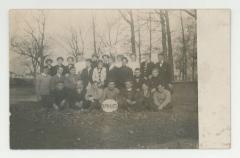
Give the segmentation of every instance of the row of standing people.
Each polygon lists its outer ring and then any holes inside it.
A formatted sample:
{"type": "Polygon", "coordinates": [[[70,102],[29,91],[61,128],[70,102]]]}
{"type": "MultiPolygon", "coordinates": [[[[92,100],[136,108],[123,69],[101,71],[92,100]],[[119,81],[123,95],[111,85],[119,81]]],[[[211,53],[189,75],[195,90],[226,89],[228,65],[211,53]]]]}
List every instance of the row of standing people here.
{"type": "MultiPolygon", "coordinates": [[[[92,91],[92,93],[101,93],[101,90],[90,90],[96,88],[104,90],[111,89],[112,85],[115,92],[111,92],[110,95],[120,91],[116,95],[118,99],[119,104],[124,105],[128,105],[128,99],[125,98],[132,95],[128,94],[126,97],[121,97],[129,91],[126,89],[132,89],[135,96],[143,93],[147,95],[144,90],[145,86],[150,93],[149,97],[152,98],[147,101],[148,105],[156,105],[158,100],[169,100],[168,89],[169,91],[170,85],[168,67],[167,63],[163,61],[161,53],[159,56],[159,63],[155,64],[149,61],[149,56],[144,57],[146,60],[138,66],[135,55],[131,56],[131,60],[128,64],[128,60],[126,57],[118,56],[115,63],[109,56],[103,56],[103,60],[97,60],[97,56],[93,56],[92,60],[89,59],[85,60],[80,59],[81,63],[73,63],[73,58],[69,57],[67,60],[69,65],[64,66],[62,57],[57,58],[58,63],[55,67],[51,66],[51,60],[47,60],[47,64],[44,69],[44,71],[37,79],[36,86],[36,90],[39,97],[43,102],[43,104],[51,104],[56,108],[60,106],[59,98],[66,98],[62,100],[69,100],[68,104],[77,106],[78,102],[73,100],[80,97],[81,98],[76,100],[82,100],[87,107],[97,107],[95,106],[89,106],[93,103],[100,103],[105,98],[103,93],[91,99],[87,92],[92,91]],[[159,93],[159,86],[163,88],[162,92],[164,92],[165,99],[160,99],[161,97],[156,100],[154,96],[159,93]],[[121,91],[124,91],[127,90],[123,95],[119,95],[121,91]],[[80,64],[83,67],[79,67],[80,64]],[[60,89],[61,93],[58,93],[60,89]]],[[[140,107],[139,99],[132,102],[140,107]]],[[[154,107],[163,107],[159,105],[154,107]]],[[[136,97],[139,98],[146,98],[144,97],[136,97]]]]}

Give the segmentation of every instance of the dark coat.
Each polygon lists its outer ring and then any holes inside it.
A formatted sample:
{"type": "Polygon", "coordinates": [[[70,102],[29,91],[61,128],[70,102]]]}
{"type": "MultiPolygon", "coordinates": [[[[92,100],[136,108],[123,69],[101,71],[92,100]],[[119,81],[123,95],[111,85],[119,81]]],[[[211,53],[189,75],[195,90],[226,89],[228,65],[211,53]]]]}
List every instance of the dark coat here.
{"type": "Polygon", "coordinates": [[[55,75],[51,78],[50,83],[50,87],[51,91],[55,90],[56,88],[57,83],[60,81],[64,83],[65,79],[65,78],[62,74],[60,77],[56,75],[55,75]]]}
{"type": "Polygon", "coordinates": [[[52,100],[53,98],[53,103],[57,104],[58,105],[64,100],[68,100],[69,95],[67,94],[69,94],[68,90],[64,88],[65,89],[59,90],[55,89],[55,90],[51,92],[52,100]]]}
{"type": "Polygon", "coordinates": [[[134,75],[133,83],[133,87],[136,91],[137,89],[141,90],[143,82],[146,81],[141,77],[135,77],[134,75]]]}
{"type": "Polygon", "coordinates": [[[53,73],[52,77],[53,76],[57,74],[57,71],[58,67],[62,67],[63,69],[63,75],[65,75],[66,71],[65,69],[67,68],[63,65],[59,66],[61,65],[55,65],[53,68],[52,72],[53,70],[52,74],[53,73]]]}
{"type": "Polygon", "coordinates": [[[155,67],[158,68],[159,72],[159,76],[160,80],[165,88],[167,88],[169,83],[171,83],[171,76],[170,67],[168,63],[167,62],[163,62],[163,63],[161,66],[160,64],[159,62],[155,64],[155,67]]]}
{"type": "Polygon", "coordinates": [[[70,70],[73,66],[74,67],[76,66],[74,64],[70,64],[66,66],[65,67],[64,72],[62,73],[67,74],[71,73],[70,72],[70,70]]]}
{"type": "Polygon", "coordinates": [[[93,69],[91,68],[88,72],[88,69],[86,68],[84,68],[80,76],[80,78],[83,82],[85,88],[89,83],[89,82],[92,83],[93,82],[92,79],[93,69]]]}
{"type": "Polygon", "coordinates": [[[154,67],[154,63],[150,62],[149,63],[143,62],[142,62],[140,66],[140,70],[142,77],[147,77],[148,79],[149,75],[151,75],[152,71],[154,67]]]}
{"type": "Polygon", "coordinates": [[[54,68],[55,70],[54,66],[50,65],[46,65],[48,68],[48,73],[50,76],[54,76],[55,75],[55,71],[54,68]]]}
{"type": "Polygon", "coordinates": [[[116,73],[115,71],[117,79],[118,83],[118,84],[121,88],[124,87],[124,82],[129,80],[133,80],[133,73],[132,69],[126,66],[123,66],[119,68],[118,69],[116,73]]]}

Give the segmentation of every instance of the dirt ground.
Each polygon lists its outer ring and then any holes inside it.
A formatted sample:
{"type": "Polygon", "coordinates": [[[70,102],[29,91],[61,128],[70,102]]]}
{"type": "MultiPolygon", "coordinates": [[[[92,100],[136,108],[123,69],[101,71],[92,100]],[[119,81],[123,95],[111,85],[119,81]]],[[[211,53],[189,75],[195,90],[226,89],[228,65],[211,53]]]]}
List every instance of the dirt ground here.
{"type": "Polygon", "coordinates": [[[197,93],[197,87],[196,83],[179,83],[174,85],[174,92],[173,96],[172,107],[158,112],[152,112],[148,111],[144,112],[120,112],[106,113],[99,111],[85,112],[69,109],[62,111],[48,111],[36,103],[34,97],[33,89],[29,88],[11,88],[10,93],[10,110],[11,114],[10,119],[10,144],[12,149],[133,149],[186,148],[198,148],[198,126],[197,93]]]}

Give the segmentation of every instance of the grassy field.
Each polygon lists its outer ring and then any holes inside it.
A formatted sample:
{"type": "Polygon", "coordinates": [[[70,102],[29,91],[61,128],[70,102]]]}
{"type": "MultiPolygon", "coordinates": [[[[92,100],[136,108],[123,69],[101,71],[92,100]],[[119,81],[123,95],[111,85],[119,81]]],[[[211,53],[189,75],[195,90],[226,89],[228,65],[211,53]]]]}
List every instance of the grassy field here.
{"type": "Polygon", "coordinates": [[[172,103],[173,107],[159,112],[123,112],[105,113],[100,111],[86,112],[81,112],[76,110],[68,109],[61,111],[46,110],[36,103],[33,89],[29,88],[11,88],[10,93],[10,109],[11,113],[10,120],[10,144],[12,149],[98,149],[145,149],[149,148],[153,149],[164,148],[198,148],[198,121],[197,98],[197,87],[196,83],[176,83],[174,87],[173,101],[172,103]]]}

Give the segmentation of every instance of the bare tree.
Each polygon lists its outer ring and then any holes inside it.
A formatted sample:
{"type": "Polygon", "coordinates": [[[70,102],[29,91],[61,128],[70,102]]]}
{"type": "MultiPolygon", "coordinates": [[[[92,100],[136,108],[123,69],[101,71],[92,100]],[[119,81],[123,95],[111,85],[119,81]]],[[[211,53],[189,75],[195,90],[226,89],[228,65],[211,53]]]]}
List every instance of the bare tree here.
{"type": "Polygon", "coordinates": [[[135,41],[136,43],[135,38],[135,33],[134,20],[132,10],[125,11],[128,13],[124,14],[120,9],[119,12],[123,19],[129,24],[131,32],[131,42],[132,54],[135,54],[136,56],[136,46],[134,45],[136,45],[135,41]]]}
{"type": "Polygon", "coordinates": [[[166,10],[155,10],[155,12],[159,15],[160,19],[161,28],[162,36],[162,46],[165,59],[168,60],[170,66],[171,80],[174,80],[174,64],[173,59],[172,46],[171,33],[169,21],[168,11],[166,10]]]}
{"type": "Polygon", "coordinates": [[[181,25],[182,41],[182,45],[183,61],[183,74],[182,79],[185,80],[187,79],[187,54],[186,43],[185,36],[184,25],[182,15],[182,11],[180,11],[180,17],[181,25]]]}
{"type": "Polygon", "coordinates": [[[77,55],[80,53],[84,54],[85,48],[84,37],[80,28],[78,32],[76,29],[75,29],[71,27],[71,29],[69,30],[70,36],[70,37],[71,38],[67,39],[67,44],[69,48],[69,51],[72,56],[74,56],[75,60],[77,60],[77,55]]]}
{"type": "Polygon", "coordinates": [[[94,54],[97,54],[96,39],[96,30],[95,19],[93,15],[92,19],[92,23],[93,35],[93,44],[94,50],[94,54]]]}
{"type": "Polygon", "coordinates": [[[151,61],[152,51],[152,19],[151,12],[149,12],[149,47],[150,59],[151,61]]]}
{"type": "Polygon", "coordinates": [[[168,50],[168,61],[170,66],[171,80],[174,80],[174,64],[173,60],[172,45],[171,34],[169,20],[168,12],[169,11],[165,10],[164,15],[166,23],[167,38],[168,48],[167,46],[168,50]]]}
{"type": "Polygon", "coordinates": [[[195,61],[196,55],[197,51],[196,53],[197,47],[197,34],[196,30],[197,26],[196,27],[197,22],[196,24],[197,16],[197,11],[195,10],[183,10],[185,13],[194,18],[195,22],[194,27],[195,27],[193,35],[193,45],[192,60],[192,79],[194,82],[195,78],[195,61]]]}
{"type": "Polygon", "coordinates": [[[110,56],[113,56],[113,49],[115,49],[119,41],[120,26],[119,22],[119,18],[116,18],[116,19],[109,21],[110,20],[106,19],[106,30],[103,34],[99,34],[98,32],[97,37],[100,39],[99,44],[99,51],[101,50],[100,46],[104,47],[102,49],[106,48],[110,56]]]}
{"type": "Polygon", "coordinates": [[[24,35],[17,37],[12,36],[11,39],[11,48],[13,52],[15,52],[20,55],[30,59],[32,64],[34,76],[36,76],[38,69],[42,72],[44,65],[45,58],[48,56],[47,52],[48,46],[48,42],[46,36],[46,17],[44,11],[41,11],[38,17],[33,17],[33,21],[30,25],[29,22],[25,21],[25,26],[24,35]]]}

